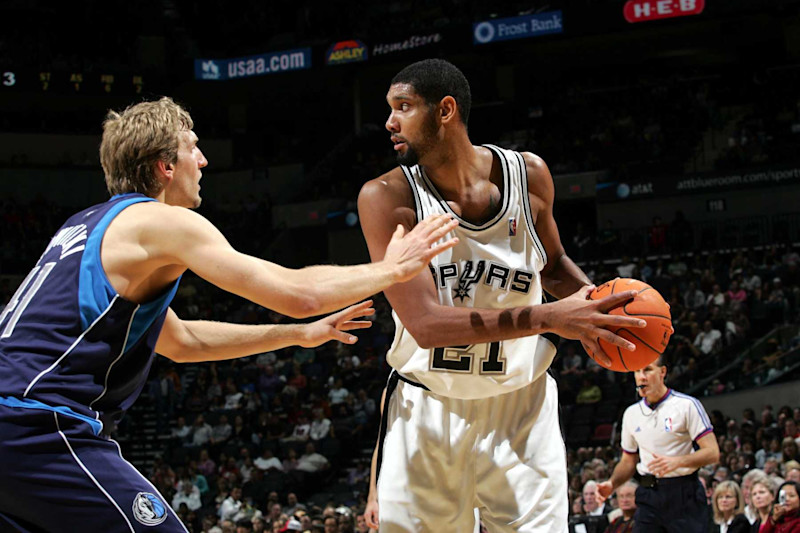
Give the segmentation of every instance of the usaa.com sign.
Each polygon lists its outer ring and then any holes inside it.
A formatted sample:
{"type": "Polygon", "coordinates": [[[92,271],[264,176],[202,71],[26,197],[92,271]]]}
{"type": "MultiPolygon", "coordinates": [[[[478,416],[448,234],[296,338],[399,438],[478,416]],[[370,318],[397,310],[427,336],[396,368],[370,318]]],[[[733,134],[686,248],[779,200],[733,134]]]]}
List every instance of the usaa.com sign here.
{"type": "Polygon", "coordinates": [[[368,57],[368,50],[366,45],[362,42],[358,40],[339,41],[330,46],[326,53],[325,60],[327,65],[336,65],[355,62],[365,61],[368,57]]]}

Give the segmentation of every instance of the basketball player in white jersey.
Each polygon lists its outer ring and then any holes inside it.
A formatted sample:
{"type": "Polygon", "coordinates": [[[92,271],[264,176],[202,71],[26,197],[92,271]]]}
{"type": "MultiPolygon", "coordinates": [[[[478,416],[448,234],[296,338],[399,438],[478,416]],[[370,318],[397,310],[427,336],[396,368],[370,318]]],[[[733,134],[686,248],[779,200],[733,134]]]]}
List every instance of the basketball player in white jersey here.
{"type": "Polygon", "coordinates": [[[409,229],[428,217],[447,212],[460,222],[452,233],[460,238],[458,245],[431,261],[431,269],[385,291],[397,322],[395,338],[387,358],[394,371],[387,387],[378,457],[377,490],[381,532],[473,532],[475,507],[490,531],[566,532],[568,507],[565,451],[558,422],[557,388],[546,372],[556,352],[547,332],[577,340],[602,363],[608,363],[598,345],[598,337],[628,350],[634,346],[604,328],[611,326],[643,327],[643,320],[608,315],[606,311],[634,297],[631,291],[596,301],[586,300],[594,287],[584,273],[565,255],[553,217],[553,180],[544,162],[532,153],[518,153],[492,146],[473,146],[466,131],[471,98],[468,82],[457,68],[443,60],[425,60],[407,67],[393,79],[386,99],[392,109],[386,124],[401,166],[363,185],[358,202],[362,227],[373,261],[380,260],[398,223],[409,229]],[[542,290],[562,300],[543,305],[542,290]]]}

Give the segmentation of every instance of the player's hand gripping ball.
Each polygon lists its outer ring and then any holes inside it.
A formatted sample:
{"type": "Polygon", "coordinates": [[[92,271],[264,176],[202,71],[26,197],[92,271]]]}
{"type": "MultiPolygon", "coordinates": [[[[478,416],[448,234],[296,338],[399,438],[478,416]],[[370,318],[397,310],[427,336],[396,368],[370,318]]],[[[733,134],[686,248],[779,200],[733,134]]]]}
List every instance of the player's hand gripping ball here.
{"type": "Polygon", "coordinates": [[[666,348],[673,331],[670,308],[659,292],[644,282],[627,278],[617,278],[599,286],[590,295],[591,300],[598,300],[618,292],[632,290],[639,291],[635,298],[609,311],[609,314],[643,318],[647,323],[646,328],[607,328],[617,335],[633,343],[636,347],[635,351],[624,350],[601,339],[599,341],[600,346],[611,361],[609,369],[620,372],[626,372],[638,370],[655,361],[666,348]]]}

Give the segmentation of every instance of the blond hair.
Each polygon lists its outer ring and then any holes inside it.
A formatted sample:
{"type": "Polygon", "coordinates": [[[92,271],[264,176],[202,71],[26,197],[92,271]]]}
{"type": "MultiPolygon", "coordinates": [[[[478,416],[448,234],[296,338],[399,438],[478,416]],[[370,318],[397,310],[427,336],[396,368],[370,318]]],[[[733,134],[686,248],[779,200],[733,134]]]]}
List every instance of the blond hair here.
{"type": "Polygon", "coordinates": [[[716,486],[713,493],[712,499],[713,519],[716,524],[723,524],[725,520],[724,521],[723,513],[719,510],[717,498],[724,493],[733,493],[737,501],[736,506],[733,512],[734,516],[744,512],[744,499],[739,485],[733,481],[723,481],[716,486]]]}
{"type": "Polygon", "coordinates": [[[162,161],[168,164],[175,164],[177,160],[180,133],[194,128],[192,118],[184,108],[167,96],[155,101],[144,102],[130,106],[121,113],[109,111],[103,124],[103,134],[100,149],[100,157],[108,190],[111,195],[136,192],[152,197],[156,196],[163,188],[156,175],[154,168],[157,161],[162,161]]]}

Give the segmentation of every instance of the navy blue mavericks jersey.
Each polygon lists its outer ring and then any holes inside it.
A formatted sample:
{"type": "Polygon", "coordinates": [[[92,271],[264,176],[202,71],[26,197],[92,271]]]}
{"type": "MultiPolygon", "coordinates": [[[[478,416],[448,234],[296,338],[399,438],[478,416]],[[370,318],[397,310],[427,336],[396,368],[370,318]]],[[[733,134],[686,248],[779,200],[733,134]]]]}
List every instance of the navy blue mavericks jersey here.
{"type": "Polygon", "coordinates": [[[154,349],[170,303],[178,287],[178,280],[153,301],[139,304],[124,299],[111,286],[102,267],[100,251],[105,230],[116,215],[132,204],[154,200],[140,194],[133,193],[115,196],[105,203],[93,206],[71,217],[55,235],[37,263],[0,314],[0,403],[12,406],[54,410],[89,422],[97,435],[110,420],[116,422],[138,397],[145,383],[154,355],[154,349]]]}

